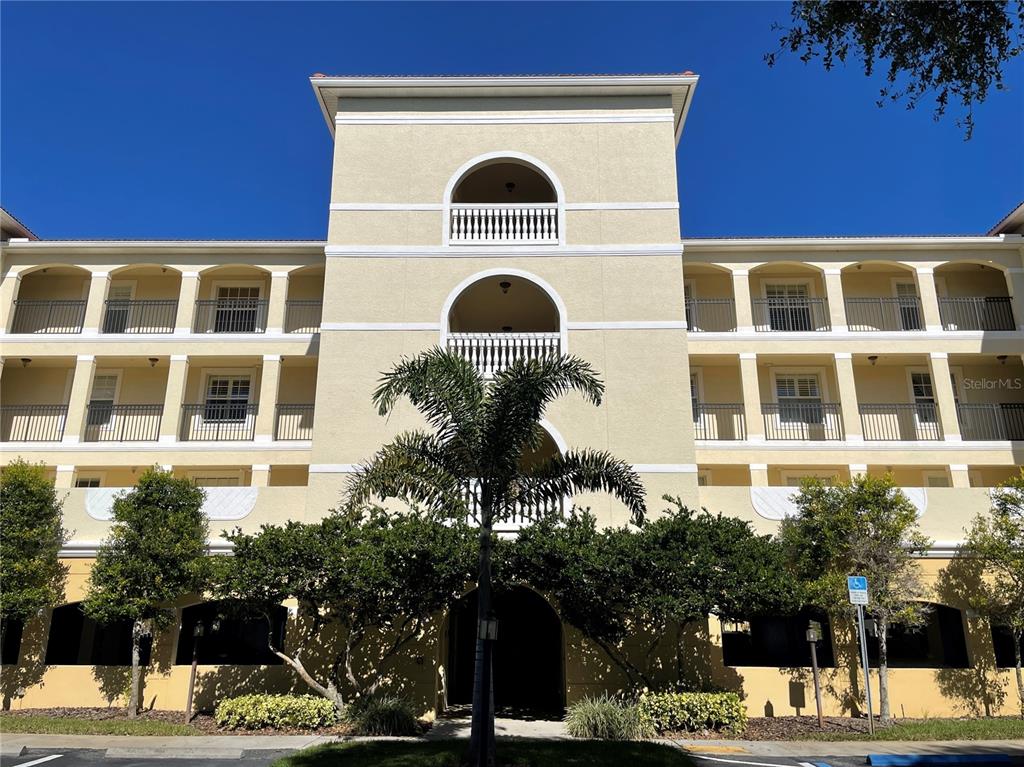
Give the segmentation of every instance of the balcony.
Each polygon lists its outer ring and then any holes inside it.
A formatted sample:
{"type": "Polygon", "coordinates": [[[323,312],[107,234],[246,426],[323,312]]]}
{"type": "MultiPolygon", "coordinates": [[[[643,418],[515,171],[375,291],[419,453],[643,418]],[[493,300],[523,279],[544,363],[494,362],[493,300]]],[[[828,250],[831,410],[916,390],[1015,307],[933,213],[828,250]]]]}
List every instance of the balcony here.
{"type": "Polygon", "coordinates": [[[503,332],[499,333],[479,332],[453,332],[448,334],[447,345],[448,350],[459,354],[473,365],[485,376],[492,376],[519,360],[541,359],[548,356],[556,356],[560,354],[560,334],[556,332],[503,332]]]}
{"type": "Polygon", "coordinates": [[[687,327],[690,332],[731,332],[737,329],[736,313],[734,300],[729,298],[709,298],[705,299],[685,299],[685,307],[687,327]]]}
{"type": "Polygon", "coordinates": [[[845,438],[840,407],[839,403],[795,402],[761,404],[766,440],[796,440],[841,441],[845,438]]]}
{"type": "Polygon", "coordinates": [[[1011,298],[1003,296],[989,296],[985,297],[942,297],[938,299],[940,317],[943,329],[953,331],[1011,331],[1015,329],[1011,298]]]}
{"type": "Polygon", "coordinates": [[[923,316],[920,301],[917,297],[862,297],[845,299],[848,330],[858,332],[891,331],[917,331],[924,330],[923,316]]]}
{"type": "Polygon", "coordinates": [[[161,300],[106,300],[101,332],[109,334],[173,333],[178,303],[176,299],[163,299],[161,300]]]}
{"type": "Polygon", "coordinates": [[[258,405],[254,403],[240,403],[228,402],[210,403],[183,404],[179,433],[179,441],[254,441],[258,405]]]}
{"type": "Polygon", "coordinates": [[[11,333],[50,334],[82,333],[86,307],[86,300],[33,300],[19,299],[14,301],[14,315],[11,333]]]}
{"type": "Polygon", "coordinates": [[[1024,403],[990,403],[986,404],[958,404],[957,411],[962,439],[967,440],[990,441],[1024,440],[1024,403]]]}
{"type": "Polygon", "coordinates": [[[890,404],[860,404],[859,410],[864,439],[871,441],[935,441],[943,439],[936,405],[932,403],[892,403],[890,404]]]}
{"type": "Polygon", "coordinates": [[[700,440],[725,440],[730,441],[746,439],[746,431],[743,404],[730,403],[728,404],[695,402],[693,408],[694,438],[700,440]]]}
{"type": "Polygon", "coordinates": [[[822,332],[831,330],[827,298],[777,298],[752,299],[753,319],[756,330],[762,332],[822,332]]]}
{"type": "Polygon", "coordinates": [[[62,440],[68,409],[68,405],[37,404],[39,405],[10,405],[0,406],[0,442],[58,442],[62,440]]]}
{"type": "Polygon", "coordinates": [[[86,422],[82,440],[88,442],[157,441],[159,437],[159,430],[163,409],[162,404],[139,404],[119,405],[90,403],[87,408],[86,422]]]}
{"type": "MultiPolygon", "coordinates": [[[[570,499],[563,498],[554,501],[535,503],[529,503],[515,502],[511,513],[500,522],[496,523],[495,528],[498,532],[517,530],[536,521],[552,516],[563,517],[571,503],[570,499]]],[[[480,521],[479,486],[479,480],[472,480],[464,495],[469,512],[467,522],[472,525],[479,525],[480,521]]]]}
{"type": "Polygon", "coordinates": [[[323,300],[290,300],[286,301],[286,308],[284,326],[284,333],[317,333],[320,329],[323,300]]]}
{"type": "Polygon", "coordinates": [[[475,204],[451,204],[449,239],[450,244],[494,245],[509,245],[528,244],[555,245],[559,243],[558,210],[557,205],[552,203],[488,204],[479,203],[475,204]]]}
{"type": "Polygon", "coordinates": [[[313,431],[314,404],[277,404],[275,412],[274,439],[280,441],[312,440],[313,431]]]}
{"type": "Polygon", "coordinates": [[[246,298],[219,298],[211,299],[197,300],[193,329],[194,333],[265,333],[269,303],[266,299],[246,298]]]}

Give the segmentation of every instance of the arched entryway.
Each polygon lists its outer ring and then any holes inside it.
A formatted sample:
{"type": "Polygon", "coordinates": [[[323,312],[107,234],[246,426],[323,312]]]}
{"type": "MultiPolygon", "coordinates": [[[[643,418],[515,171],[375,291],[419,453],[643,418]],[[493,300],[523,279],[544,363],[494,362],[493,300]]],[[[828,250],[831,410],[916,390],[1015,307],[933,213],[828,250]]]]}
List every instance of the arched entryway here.
{"type": "MultiPolygon", "coordinates": [[[[495,594],[494,605],[499,624],[494,653],[494,693],[496,711],[506,714],[522,714],[546,717],[561,715],[564,705],[563,643],[561,622],[557,614],[544,598],[531,589],[519,586],[495,594]]],[[[449,679],[448,700],[449,705],[464,705],[472,702],[476,640],[477,600],[475,590],[465,596],[453,610],[449,619],[448,658],[449,679]]]]}

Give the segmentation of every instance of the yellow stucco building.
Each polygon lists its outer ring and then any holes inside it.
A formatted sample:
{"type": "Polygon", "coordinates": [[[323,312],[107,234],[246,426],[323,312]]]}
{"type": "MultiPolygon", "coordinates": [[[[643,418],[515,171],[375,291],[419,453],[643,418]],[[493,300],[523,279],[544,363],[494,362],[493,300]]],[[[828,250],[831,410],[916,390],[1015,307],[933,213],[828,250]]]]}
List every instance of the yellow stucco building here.
{"type": "MultiPolygon", "coordinates": [[[[891,686],[893,711],[910,715],[999,710],[999,690],[1013,699],[1004,635],[965,608],[945,569],[969,518],[989,505],[988,491],[1024,464],[1024,214],[1020,207],[990,232],[979,236],[680,239],[675,155],[699,78],[683,75],[508,77],[312,77],[311,85],[335,143],[326,241],[47,241],[4,214],[0,309],[2,459],[43,462],[66,495],[68,604],[20,626],[4,648],[3,697],[10,706],[104,705],[121,695],[124,647],[117,628],[94,626],[76,610],[96,547],[107,530],[112,497],[149,465],[161,465],[206,487],[213,549],[224,549],[220,530],[321,517],[337,503],[348,474],[394,434],[417,423],[411,408],[383,421],[370,404],[379,375],[400,357],[438,344],[461,352],[487,372],[516,359],[556,351],[580,355],[602,372],[608,394],[597,411],[569,396],[549,413],[547,451],[576,446],[606,449],[636,466],[656,512],[662,493],[746,519],[760,532],[772,532],[793,507],[790,496],[802,477],[892,473],[921,512],[921,528],[937,543],[923,563],[938,607],[924,633],[898,639],[891,686]]],[[[743,691],[751,714],[806,712],[813,701],[800,653],[805,618],[697,626],[688,658],[717,684],[743,691]]],[[[622,683],[585,641],[555,618],[545,601],[524,596],[517,608],[536,630],[536,649],[559,704],[622,683]]],[[[302,688],[284,667],[268,665],[241,625],[231,639],[206,650],[200,676],[200,705],[237,690],[302,688]]],[[[145,684],[146,705],[183,709],[194,622],[204,606],[182,601],[180,629],[155,638],[145,684]]],[[[463,686],[453,620],[440,619],[435,632],[410,653],[408,676],[428,709],[459,700],[463,686]]],[[[849,711],[850,673],[842,664],[827,670],[829,712],[849,711]]],[[[626,523],[626,511],[604,495],[575,498],[606,524],[626,523]]],[[[688,672],[666,659],[665,681],[688,672]]],[[[838,632],[829,658],[847,651],[838,632]]]]}

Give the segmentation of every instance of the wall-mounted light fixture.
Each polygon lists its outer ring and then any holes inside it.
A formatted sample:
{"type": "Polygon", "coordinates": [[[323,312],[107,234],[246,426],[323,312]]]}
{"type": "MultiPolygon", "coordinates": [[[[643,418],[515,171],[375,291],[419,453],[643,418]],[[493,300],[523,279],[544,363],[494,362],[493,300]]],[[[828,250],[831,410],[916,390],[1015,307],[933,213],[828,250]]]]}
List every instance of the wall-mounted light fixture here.
{"type": "Polygon", "coordinates": [[[1008,357],[1008,355],[1003,354],[1001,355],[997,355],[996,359],[1000,362],[1001,365],[1005,365],[1007,361],[1008,357]]]}
{"type": "Polygon", "coordinates": [[[505,184],[506,191],[510,194],[515,190],[516,186],[515,182],[511,181],[507,181],[505,184]]]}
{"type": "Polygon", "coordinates": [[[507,281],[502,281],[498,284],[503,294],[507,294],[511,286],[511,282],[507,281]]]}
{"type": "Polygon", "coordinates": [[[870,355],[867,359],[872,366],[875,366],[878,360],[878,356],[876,355],[870,355]]]}
{"type": "Polygon", "coordinates": [[[31,358],[21,358],[20,360],[22,364],[23,367],[26,368],[31,364],[32,360],[31,358]]]}
{"type": "Polygon", "coordinates": [[[151,368],[155,367],[155,366],[159,360],[155,357],[151,357],[147,359],[149,363],[151,368]]]}

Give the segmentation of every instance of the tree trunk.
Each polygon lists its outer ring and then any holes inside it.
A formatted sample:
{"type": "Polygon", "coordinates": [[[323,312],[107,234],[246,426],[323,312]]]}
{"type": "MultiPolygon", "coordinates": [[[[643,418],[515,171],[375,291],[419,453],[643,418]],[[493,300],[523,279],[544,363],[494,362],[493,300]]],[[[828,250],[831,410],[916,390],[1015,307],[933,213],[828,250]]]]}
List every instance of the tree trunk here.
{"type": "Polygon", "coordinates": [[[137,717],[140,707],[140,698],[141,676],[140,653],[141,639],[145,632],[142,620],[133,621],[132,634],[131,675],[128,708],[128,717],[132,719],[137,717]]]}
{"type": "Polygon", "coordinates": [[[495,754],[493,674],[493,641],[480,636],[480,628],[484,621],[493,619],[491,600],[491,526],[492,518],[489,498],[484,497],[481,507],[481,523],[479,541],[479,569],[477,595],[478,601],[478,615],[475,669],[469,761],[470,767],[495,767],[495,754]]]}
{"type": "Polygon", "coordinates": [[[1022,720],[1024,718],[1024,674],[1022,674],[1022,665],[1021,642],[1024,631],[1016,630],[1011,633],[1013,639],[1015,658],[1015,673],[1022,720]]]}
{"type": "Polygon", "coordinates": [[[878,639],[879,709],[880,721],[888,723],[891,717],[889,704],[888,685],[887,650],[887,634],[889,623],[887,618],[879,617],[876,621],[878,639]]]}

